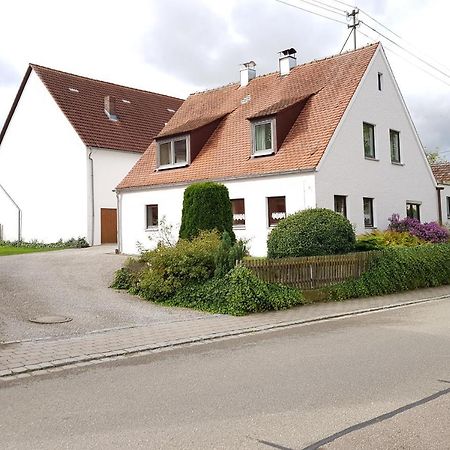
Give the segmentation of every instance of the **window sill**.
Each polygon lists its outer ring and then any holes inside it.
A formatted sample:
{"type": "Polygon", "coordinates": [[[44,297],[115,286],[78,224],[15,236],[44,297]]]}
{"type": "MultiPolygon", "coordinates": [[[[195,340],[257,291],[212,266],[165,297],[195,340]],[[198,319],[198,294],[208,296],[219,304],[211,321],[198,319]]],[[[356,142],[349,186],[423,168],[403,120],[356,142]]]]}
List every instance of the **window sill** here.
{"type": "Polygon", "coordinates": [[[380,160],[374,157],[370,157],[366,156],[364,157],[366,160],[373,161],[377,161],[377,162],[380,160]]]}
{"type": "Polygon", "coordinates": [[[164,170],[179,168],[188,166],[188,163],[186,162],[184,163],[180,163],[174,164],[164,165],[157,167],[157,171],[164,170]]]}
{"type": "Polygon", "coordinates": [[[246,228],[246,226],[244,225],[233,225],[233,230],[245,230],[246,228]]]}
{"type": "Polygon", "coordinates": [[[377,230],[377,227],[375,226],[364,226],[365,229],[370,230],[377,230]]]}
{"type": "Polygon", "coordinates": [[[256,157],[267,156],[273,155],[275,152],[274,150],[270,149],[271,150],[257,151],[253,152],[252,157],[256,157]]]}
{"type": "Polygon", "coordinates": [[[393,165],[400,166],[404,166],[405,164],[401,162],[397,162],[391,161],[392,166],[393,165]]]}
{"type": "Polygon", "coordinates": [[[155,227],[146,228],[145,231],[148,232],[154,232],[159,230],[159,227],[157,226],[153,226],[155,227]]]}

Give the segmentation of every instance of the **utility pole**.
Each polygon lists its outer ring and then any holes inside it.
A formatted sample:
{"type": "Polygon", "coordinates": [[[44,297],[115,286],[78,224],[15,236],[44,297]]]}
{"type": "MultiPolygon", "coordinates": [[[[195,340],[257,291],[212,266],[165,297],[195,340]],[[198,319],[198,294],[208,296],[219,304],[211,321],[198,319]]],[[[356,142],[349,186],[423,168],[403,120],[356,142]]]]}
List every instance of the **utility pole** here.
{"type": "Polygon", "coordinates": [[[359,8],[354,8],[351,13],[347,13],[347,18],[352,17],[353,21],[352,25],[348,25],[348,28],[352,28],[354,43],[354,49],[355,51],[357,46],[356,39],[356,29],[359,25],[360,23],[357,16],[359,13],[359,8]]]}

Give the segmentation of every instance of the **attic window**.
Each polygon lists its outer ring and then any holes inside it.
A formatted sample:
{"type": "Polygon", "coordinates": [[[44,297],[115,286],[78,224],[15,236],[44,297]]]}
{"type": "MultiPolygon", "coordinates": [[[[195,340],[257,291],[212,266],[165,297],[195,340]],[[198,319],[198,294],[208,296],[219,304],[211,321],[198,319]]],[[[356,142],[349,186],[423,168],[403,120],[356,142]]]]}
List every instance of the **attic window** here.
{"type": "Polygon", "coordinates": [[[165,169],[181,167],[188,165],[190,160],[190,144],[189,135],[183,135],[159,141],[157,145],[158,169],[165,169]]]}
{"type": "Polygon", "coordinates": [[[167,111],[173,113],[175,113],[175,110],[170,108],[167,108],[167,111]]]}
{"type": "Polygon", "coordinates": [[[378,72],[378,76],[377,80],[378,84],[378,90],[381,91],[382,91],[383,85],[383,74],[380,72],[378,72]]]}
{"type": "Polygon", "coordinates": [[[276,137],[275,118],[270,118],[268,119],[264,119],[252,122],[252,152],[254,156],[261,156],[270,155],[274,153],[276,148],[276,137]]]}
{"type": "Polygon", "coordinates": [[[72,92],[78,93],[80,91],[78,89],[74,88],[69,88],[69,91],[72,92]]]}
{"type": "Polygon", "coordinates": [[[132,103],[131,102],[131,101],[124,99],[122,99],[122,102],[128,104],[132,103]]]}

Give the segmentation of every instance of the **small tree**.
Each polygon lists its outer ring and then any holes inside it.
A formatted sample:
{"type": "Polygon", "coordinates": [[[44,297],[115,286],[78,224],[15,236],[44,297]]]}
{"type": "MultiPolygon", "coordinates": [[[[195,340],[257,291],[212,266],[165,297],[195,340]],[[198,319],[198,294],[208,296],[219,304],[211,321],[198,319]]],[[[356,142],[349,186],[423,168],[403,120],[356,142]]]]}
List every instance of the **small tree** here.
{"type": "Polygon", "coordinates": [[[201,230],[216,230],[221,234],[225,231],[227,231],[233,243],[236,239],[232,228],[232,213],[231,202],[229,198],[228,189],[222,184],[211,182],[193,183],[185,189],[184,196],[182,214],[182,218],[179,237],[185,239],[191,239],[198,235],[201,230]]]}

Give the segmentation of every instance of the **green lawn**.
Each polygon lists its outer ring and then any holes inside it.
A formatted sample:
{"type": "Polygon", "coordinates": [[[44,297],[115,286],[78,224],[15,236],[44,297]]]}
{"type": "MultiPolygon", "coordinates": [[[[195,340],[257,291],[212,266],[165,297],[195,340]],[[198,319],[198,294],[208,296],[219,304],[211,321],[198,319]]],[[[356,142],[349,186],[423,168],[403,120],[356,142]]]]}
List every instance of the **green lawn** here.
{"type": "Polygon", "coordinates": [[[28,247],[24,247],[4,246],[0,246],[0,256],[14,255],[19,254],[29,253],[40,252],[56,250],[60,250],[61,249],[55,248],[50,248],[28,247]]]}

